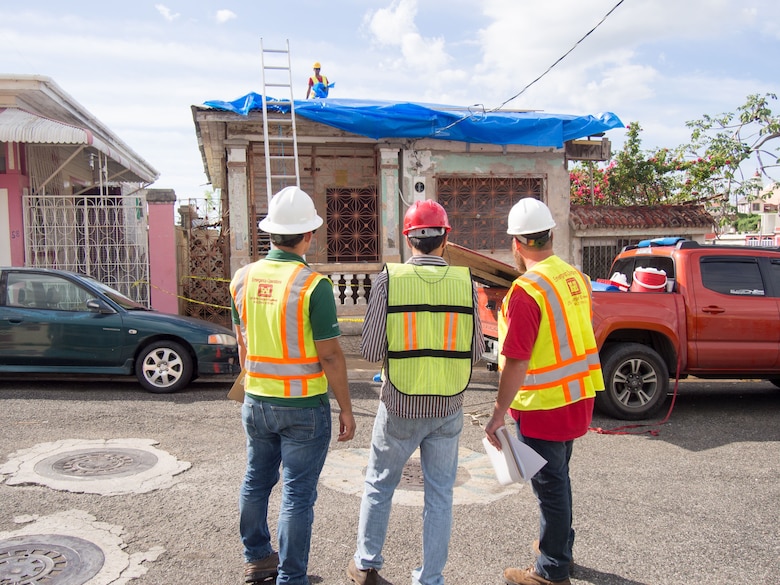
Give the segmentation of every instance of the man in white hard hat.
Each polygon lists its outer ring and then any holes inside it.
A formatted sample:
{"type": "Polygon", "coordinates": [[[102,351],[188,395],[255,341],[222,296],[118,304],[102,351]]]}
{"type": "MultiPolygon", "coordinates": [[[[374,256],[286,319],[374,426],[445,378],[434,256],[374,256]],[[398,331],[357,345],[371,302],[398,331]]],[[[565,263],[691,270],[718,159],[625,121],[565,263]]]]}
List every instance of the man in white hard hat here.
{"type": "Polygon", "coordinates": [[[512,235],[512,251],[519,268],[526,271],[512,283],[498,315],[500,376],[498,392],[492,416],[485,428],[487,439],[500,450],[496,431],[503,426],[507,411],[516,422],[519,439],[530,446],[546,459],[547,463],[531,480],[540,508],[540,536],[534,547],[538,558],[528,569],[506,568],[503,575],[506,585],[570,585],[574,531],[572,527],[572,502],[569,464],[574,440],[586,433],[591,421],[595,393],[604,387],[597,346],[592,326],[592,299],[589,279],[553,253],[553,230],[555,223],[547,206],[536,198],[524,198],[510,209],[507,234],[512,235]]]}
{"type": "Polygon", "coordinates": [[[317,483],[326,458],[331,434],[331,417],[328,387],[332,389],[339,406],[339,442],[353,439],[355,427],[348,387],[346,361],[338,340],[340,335],[331,280],[309,269],[303,257],[311,245],[314,232],[323,222],[308,194],[297,187],[288,187],[275,194],[270,203],[268,215],[258,226],[269,234],[273,248],[265,258],[238,269],[230,284],[234,324],[237,332],[241,364],[246,373],[242,418],[247,440],[247,467],[240,493],[240,528],[245,564],[245,581],[250,584],[277,577],[277,583],[308,585],[307,571],[317,483]],[[279,551],[274,553],[267,521],[269,495],[280,478],[280,463],[283,470],[282,500],[277,532],[279,551]]]}

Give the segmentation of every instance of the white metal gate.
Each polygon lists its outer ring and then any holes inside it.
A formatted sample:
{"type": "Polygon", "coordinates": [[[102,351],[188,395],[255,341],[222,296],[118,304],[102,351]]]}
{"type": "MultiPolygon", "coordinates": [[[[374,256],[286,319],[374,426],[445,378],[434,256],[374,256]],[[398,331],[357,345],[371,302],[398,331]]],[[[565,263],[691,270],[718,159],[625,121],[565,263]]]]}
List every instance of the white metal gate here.
{"type": "Polygon", "coordinates": [[[146,306],[150,306],[149,268],[146,201],[141,191],[131,195],[122,195],[118,187],[73,195],[45,194],[24,196],[25,264],[29,266],[56,268],[86,274],[114,288],[146,306]]]}

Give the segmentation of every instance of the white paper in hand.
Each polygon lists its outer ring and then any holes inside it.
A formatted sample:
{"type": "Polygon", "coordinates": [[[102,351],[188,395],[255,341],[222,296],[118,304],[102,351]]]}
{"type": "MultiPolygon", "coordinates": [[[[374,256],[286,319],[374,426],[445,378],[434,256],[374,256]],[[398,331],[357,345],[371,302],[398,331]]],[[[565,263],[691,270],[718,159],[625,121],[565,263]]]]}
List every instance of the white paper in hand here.
{"type": "Polygon", "coordinates": [[[487,438],[483,438],[483,444],[493,466],[500,484],[507,485],[515,482],[528,481],[548,462],[530,447],[520,441],[505,427],[501,427],[495,432],[502,446],[500,451],[491,445],[487,438]]]}

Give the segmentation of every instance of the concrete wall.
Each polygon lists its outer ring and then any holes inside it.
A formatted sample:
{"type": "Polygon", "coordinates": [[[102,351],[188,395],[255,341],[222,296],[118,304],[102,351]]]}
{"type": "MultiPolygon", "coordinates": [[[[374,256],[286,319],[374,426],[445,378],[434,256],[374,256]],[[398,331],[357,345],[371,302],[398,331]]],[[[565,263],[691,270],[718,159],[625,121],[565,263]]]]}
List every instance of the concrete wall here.
{"type": "MultiPolygon", "coordinates": [[[[381,255],[383,261],[404,260],[409,254],[401,232],[402,220],[408,204],[416,198],[436,199],[436,179],[440,176],[539,178],[544,184],[542,199],[549,205],[557,223],[555,242],[555,253],[570,261],[568,210],[569,206],[569,176],[564,165],[564,149],[517,146],[479,145],[439,140],[399,141],[358,138],[317,124],[302,121],[298,136],[307,136],[309,141],[299,138],[300,187],[311,195],[319,214],[327,219],[327,189],[332,188],[364,188],[369,186],[377,188],[381,255]],[[423,193],[415,191],[414,183],[421,178],[427,186],[423,193]]],[[[263,142],[254,139],[258,130],[256,121],[247,121],[245,125],[229,123],[225,143],[228,147],[227,175],[231,229],[231,273],[248,261],[246,234],[257,229],[254,214],[264,215],[268,202],[263,142]],[[237,148],[238,142],[248,135],[251,139],[237,148]]],[[[309,262],[320,267],[327,264],[327,229],[317,230],[314,243],[307,257],[309,262]]],[[[508,264],[514,262],[508,245],[506,250],[483,250],[508,264]]]]}
{"type": "MultiPolygon", "coordinates": [[[[416,142],[413,149],[404,149],[402,156],[403,164],[400,173],[400,181],[403,192],[415,196],[414,184],[418,178],[423,178],[426,186],[425,198],[436,199],[435,189],[437,175],[457,175],[487,177],[520,177],[541,178],[544,183],[543,201],[549,206],[556,222],[554,245],[556,254],[569,262],[571,258],[568,242],[570,238],[568,218],[570,202],[569,175],[564,165],[564,149],[539,149],[521,146],[476,145],[457,142],[428,140],[416,142]]],[[[476,250],[513,265],[511,249],[504,250],[476,250]]]]}
{"type": "Polygon", "coordinates": [[[25,265],[24,250],[24,231],[22,197],[25,191],[29,186],[29,178],[23,174],[23,149],[20,143],[3,143],[4,149],[0,155],[5,156],[6,174],[0,174],[0,189],[4,194],[0,199],[0,222],[3,226],[0,230],[0,244],[5,250],[0,265],[21,266],[25,265]]]}
{"type": "Polygon", "coordinates": [[[148,219],[149,270],[151,287],[150,294],[151,305],[155,310],[166,313],[178,314],[176,243],[174,212],[176,197],[174,190],[158,189],[147,189],[148,219]]]}

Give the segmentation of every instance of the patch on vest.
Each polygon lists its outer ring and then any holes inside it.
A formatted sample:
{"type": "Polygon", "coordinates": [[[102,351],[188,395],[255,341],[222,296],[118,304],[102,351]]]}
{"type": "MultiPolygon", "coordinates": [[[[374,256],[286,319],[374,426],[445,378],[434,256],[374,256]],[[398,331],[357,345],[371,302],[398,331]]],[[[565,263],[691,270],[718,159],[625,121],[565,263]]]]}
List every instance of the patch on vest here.
{"type": "Polygon", "coordinates": [[[257,290],[257,296],[260,298],[269,298],[273,297],[273,284],[267,283],[259,283],[257,290]]]}
{"type": "Polygon", "coordinates": [[[570,292],[573,296],[582,294],[581,288],[577,279],[573,277],[566,279],[566,283],[570,292]]]}

